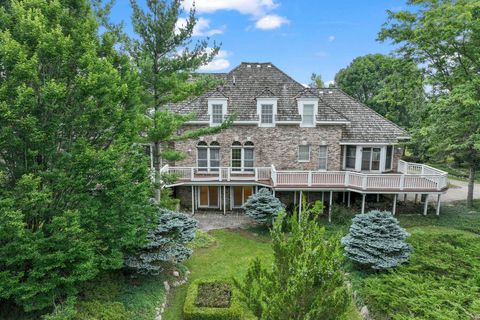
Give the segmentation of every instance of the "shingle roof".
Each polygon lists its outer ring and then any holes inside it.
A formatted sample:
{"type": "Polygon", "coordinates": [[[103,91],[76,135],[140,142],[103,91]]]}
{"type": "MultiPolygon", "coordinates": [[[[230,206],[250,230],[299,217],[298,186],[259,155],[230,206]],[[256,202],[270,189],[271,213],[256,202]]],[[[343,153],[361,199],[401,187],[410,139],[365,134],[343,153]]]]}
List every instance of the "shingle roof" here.
{"type": "Polygon", "coordinates": [[[396,142],[399,137],[408,137],[408,133],[404,130],[381,116],[366,106],[355,100],[340,90],[332,88],[318,89],[306,88],[279,69],[270,63],[243,62],[227,74],[216,73],[213,77],[224,81],[221,85],[192,100],[170,106],[174,111],[182,113],[194,112],[198,115],[196,120],[209,121],[208,110],[208,97],[224,97],[228,98],[227,114],[237,114],[236,120],[243,121],[258,121],[256,98],[266,98],[273,97],[277,98],[277,121],[300,121],[301,117],[298,113],[297,98],[319,98],[317,121],[328,122],[332,121],[339,122],[350,122],[344,126],[343,142],[396,142]]]}

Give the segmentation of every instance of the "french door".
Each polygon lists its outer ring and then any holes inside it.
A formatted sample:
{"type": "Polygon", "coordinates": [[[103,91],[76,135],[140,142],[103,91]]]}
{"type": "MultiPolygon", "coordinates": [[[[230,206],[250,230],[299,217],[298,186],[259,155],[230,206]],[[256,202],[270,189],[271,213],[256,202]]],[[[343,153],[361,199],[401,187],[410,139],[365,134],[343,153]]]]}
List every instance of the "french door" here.
{"type": "Polygon", "coordinates": [[[235,186],[231,188],[232,192],[233,208],[238,208],[242,206],[247,199],[252,195],[253,191],[253,186],[235,186]]]}
{"type": "Polygon", "coordinates": [[[219,208],[219,187],[217,186],[200,186],[199,189],[199,207],[210,208],[219,208]]]}

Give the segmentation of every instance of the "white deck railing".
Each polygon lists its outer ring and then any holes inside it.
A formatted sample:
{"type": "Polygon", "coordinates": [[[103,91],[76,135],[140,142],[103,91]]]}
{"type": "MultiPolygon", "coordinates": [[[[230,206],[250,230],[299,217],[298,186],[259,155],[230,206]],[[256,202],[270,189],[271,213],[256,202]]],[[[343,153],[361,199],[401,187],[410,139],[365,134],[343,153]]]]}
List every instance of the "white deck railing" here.
{"type": "Polygon", "coordinates": [[[444,190],[448,185],[448,173],[423,164],[410,163],[400,160],[398,166],[398,173],[375,174],[345,171],[311,171],[289,170],[276,170],[275,166],[267,167],[246,168],[242,169],[229,167],[213,168],[175,167],[163,166],[162,172],[174,174],[179,181],[262,181],[276,187],[322,187],[351,188],[365,190],[392,190],[396,191],[423,190],[444,190]]]}

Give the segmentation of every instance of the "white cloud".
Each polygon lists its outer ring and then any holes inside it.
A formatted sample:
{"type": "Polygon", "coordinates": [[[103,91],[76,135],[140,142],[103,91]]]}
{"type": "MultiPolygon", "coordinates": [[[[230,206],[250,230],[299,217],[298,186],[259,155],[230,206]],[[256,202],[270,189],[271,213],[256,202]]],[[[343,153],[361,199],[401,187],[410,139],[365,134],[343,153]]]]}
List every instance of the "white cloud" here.
{"type": "Polygon", "coordinates": [[[193,3],[195,3],[195,8],[198,13],[212,13],[219,10],[232,10],[237,11],[243,14],[253,15],[251,16],[259,17],[264,15],[268,12],[278,7],[278,4],[273,1],[275,0],[194,0],[186,0],[183,4],[184,8],[188,10],[193,7],[193,3]]]}
{"type": "MultiPolygon", "coordinates": [[[[201,17],[199,18],[198,18],[193,30],[192,35],[193,36],[211,36],[224,33],[225,29],[225,25],[220,28],[216,28],[212,29],[210,27],[210,20],[202,17],[201,17]]],[[[177,30],[185,26],[187,22],[187,18],[179,18],[176,24],[176,28],[177,30]]]]}
{"type": "MultiPolygon", "coordinates": [[[[224,50],[219,50],[218,54],[215,57],[210,63],[206,65],[199,68],[199,71],[206,72],[222,71],[230,67],[230,62],[227,58],[232,54],[228,51],[224,50]]],[[[208,50],[211,51],[211,49],[208,50]]]]}
{"type": "Polygon", "coordinates": [[[336,39],[337,38],[333,35],[331,35],[328,37],[328,41],[331,42],[335,41],[336,39]]]}
{"type": "Polygon", "coordinates": [[[334,85],[335,84],[335,80],[330,80],[326,82],[325,81],[325,86],[328,87],[330,87],[330,85],[334,85]]]}
{"type": "Polygon", "coordinates": [[[267,15],[259,19],[255,24],[256,28],[264,30],[269,30],[278,28],[285,24],[289,24],[289,20],[283,17],[273,14],[269,15],[267,15]]]}

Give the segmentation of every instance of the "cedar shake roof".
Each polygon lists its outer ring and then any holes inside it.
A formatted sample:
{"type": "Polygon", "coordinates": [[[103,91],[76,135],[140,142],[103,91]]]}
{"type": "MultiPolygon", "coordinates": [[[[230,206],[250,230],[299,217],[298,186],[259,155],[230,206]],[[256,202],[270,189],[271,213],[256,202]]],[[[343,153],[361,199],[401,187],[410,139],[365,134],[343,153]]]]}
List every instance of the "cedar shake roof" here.
{"type": "Polygon", "coordinates": [[[250,63],[244,62],[228,73],[214,73],[214,77],[223,81],[219,86],[194,99],[169,106],[173,111],[181,113],[195,112],[197,116],[196,121],[208,121],[208,98],[228,98],[227,114],[237,114],[235,121],[258,121],[256,98],[277,98],[277,121],[301,121],[301,117],[298,113],[297,98],[319,98],[317,121],[324,123],[332,122],[332,125],[343,125],[343,133],[342,142],[396,142],[401,138],[409,138],[409,133],[337,88],[326,88],[322,89],[306,88],[279,69],[270,63],[250,63]]]}

